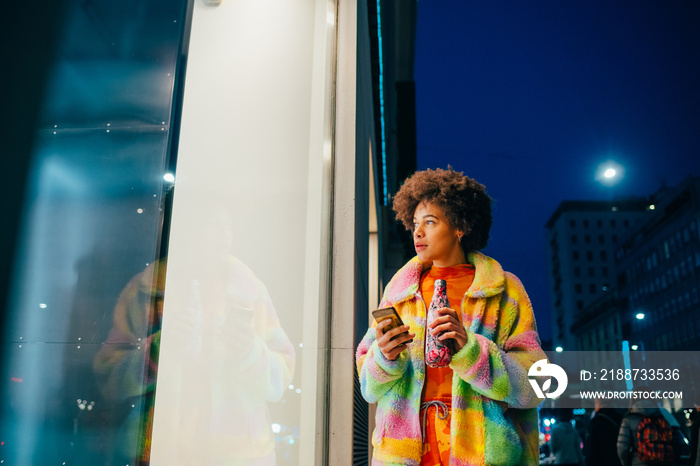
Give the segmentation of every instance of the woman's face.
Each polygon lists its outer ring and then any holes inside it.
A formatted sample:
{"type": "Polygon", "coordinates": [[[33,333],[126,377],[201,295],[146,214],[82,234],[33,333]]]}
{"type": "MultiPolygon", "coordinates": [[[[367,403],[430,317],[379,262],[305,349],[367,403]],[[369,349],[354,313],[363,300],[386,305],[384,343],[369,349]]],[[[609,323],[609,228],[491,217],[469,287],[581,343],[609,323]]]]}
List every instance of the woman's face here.
{"type": "Polygon", "coordinates": [[[414,246],[419,259],[423,262],[432,262],[434,266],[444,267],[467,263],[460,241],[463,232],[451,226],[445,215],[444,210],[431,202],[423,202],[417,206],[414,215],[413,234],[414,246]]]}

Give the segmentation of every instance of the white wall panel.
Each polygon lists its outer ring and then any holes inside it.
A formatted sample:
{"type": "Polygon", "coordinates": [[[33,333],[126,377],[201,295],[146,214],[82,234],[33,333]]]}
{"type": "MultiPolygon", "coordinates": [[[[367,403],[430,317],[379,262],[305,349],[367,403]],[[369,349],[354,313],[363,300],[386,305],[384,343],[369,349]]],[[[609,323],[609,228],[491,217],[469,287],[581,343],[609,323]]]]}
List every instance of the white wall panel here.
{"type": "Polygon", "coordinates": [[[193,14],[175,186],[151,455],[153,465],[206,464],[257,465],[315,464],[319,455],[323,424],[327,300],[332,148],[332,114],[335,11],[334,2],[311,0],[226,0],[214,8],[196,0],[193,14]]]}

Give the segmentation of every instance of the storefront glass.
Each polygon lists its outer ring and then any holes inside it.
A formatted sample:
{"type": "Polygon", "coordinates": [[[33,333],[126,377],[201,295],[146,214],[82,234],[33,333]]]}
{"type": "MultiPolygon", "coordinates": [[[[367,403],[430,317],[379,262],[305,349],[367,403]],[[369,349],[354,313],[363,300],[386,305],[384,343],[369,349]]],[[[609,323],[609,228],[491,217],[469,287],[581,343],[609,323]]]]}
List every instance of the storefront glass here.
{"type": "MultiPolygon", "coordinates": [[[[149,363],[156,354],[163,295],[156,284],[157,274],[148,273],[166,248],[160,237],[171,183],[163,179],[173,158],[178,78],[183,66],[182,53],[187,0],[123,0],[115,3],[103,0],[70,0],[57,38],[57,56],[50,69],[32,155],[9,295],[4,318],[1,416],[0,433],[0,463],[20,465],[130,465],[142,463],[148,456],[148,412],[152,409],[155,377],[149,363]]],[[[9,156],[2,163],[14,163],[9,156]]]]}
{"type": "Polygon", "coordinates": [[[183,106],[165,294],[152,449],[153,464],[304,465],[323,464],[328,377],[328,334],[332,156],[336,5],[326,0],[277,1],[273,0],[224,0],[218,7],[195,1],[193,14],[183,106]]]}

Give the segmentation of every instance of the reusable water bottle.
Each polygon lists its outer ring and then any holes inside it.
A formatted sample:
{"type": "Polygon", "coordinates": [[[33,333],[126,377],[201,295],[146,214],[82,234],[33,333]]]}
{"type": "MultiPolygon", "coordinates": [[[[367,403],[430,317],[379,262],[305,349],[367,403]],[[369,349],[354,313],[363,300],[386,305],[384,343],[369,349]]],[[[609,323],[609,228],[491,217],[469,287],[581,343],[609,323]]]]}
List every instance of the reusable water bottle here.
{"type": "Polygon", "coordinates": [[[426,339],[425,356],[427,365],[434,368],[444,367],[450,364],[453,352],[452,346],[450,338],[441,342],[438,338],[442,333],[435,335],[430,334],[430,324],[439,316],[438,309],[446,307],[451,307],[447,296],[446,281],[441,279],[435,280],[433,296],[427,313],[426,326],[426,339]]]}

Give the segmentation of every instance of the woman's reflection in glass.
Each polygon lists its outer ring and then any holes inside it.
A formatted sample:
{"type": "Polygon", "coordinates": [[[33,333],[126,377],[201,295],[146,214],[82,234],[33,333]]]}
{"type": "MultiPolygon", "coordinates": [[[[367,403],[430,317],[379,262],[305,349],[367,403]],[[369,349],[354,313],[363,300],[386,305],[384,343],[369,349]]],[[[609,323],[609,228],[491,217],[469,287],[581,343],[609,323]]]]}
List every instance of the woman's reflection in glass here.
{"type": "Polygon", "coordinates": [[[164,425],[172,442],[172,464],[275,465],[274,441],[267,403],[280,400],[293,375],[295,355],[293,346],[282,328],[265,286],[246,265],[230,254],[233,237],[233,225],[228,209],[207,203],[184,205],[181,210],[187,217],[187,226],[175,232],[186,232],[180,237],[171,234],[171,250],[172,270],[164,290],[168,257],[157,261],[133,278],[122,292],[115,309],[113,327],[107,340],[95,360],[95,368],[104,396],[116,403],[131,399],[131,408],[115,443],[131,449],[138,444],[138,464],[149,464],[150,446],[164,298],[166,292],[168,309],[164,327],[169,348],[178,353],[174,365],[170,353],[168,370],[158,376],[158,383],[168,395],[170,407],[175,399],[180,411],[168,408],[164,425]]]}

